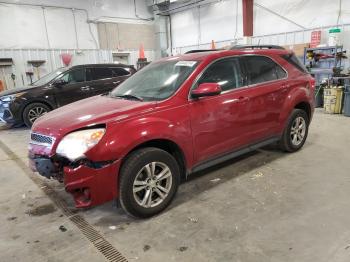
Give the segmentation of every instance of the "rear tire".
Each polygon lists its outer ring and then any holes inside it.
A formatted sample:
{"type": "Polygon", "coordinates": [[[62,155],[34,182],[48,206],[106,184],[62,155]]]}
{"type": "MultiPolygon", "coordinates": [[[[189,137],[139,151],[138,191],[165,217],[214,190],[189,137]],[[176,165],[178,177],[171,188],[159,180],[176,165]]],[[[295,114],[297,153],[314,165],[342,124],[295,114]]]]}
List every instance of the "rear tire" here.
{"type": "Polygon", "coordinates": [[[143,218],[150,217],[164,210],[172,201],[176,193],[180,179],[180,170],[177,162],[172,155],[165,151],[157,148],[147,147],[149,148],[142,148],[131,153],[125,161],[121,169],[119,183],[119,200],[121,205],[125,212],[134,217],[143,218]]]}
{"type": "Polygon", "coordinates": [[[34,103],[27,105],[23,111],[23,120],[26,126],[30,128],[37,119],[41,116],[52,110],[48,107],[48,106],[42,103],[36,102],[38,103],[34,103]]]}
{"type": "Polygon", "coordinates": [[[301,147],[302,148],[306,140],[308,133],[309,123],[309,119],[307,114],[304,110],[298,109],[294,109],[289,117],[287,125],[279,142],[280,147],[283,151],[292,152],[298,151],[301,147]]]}

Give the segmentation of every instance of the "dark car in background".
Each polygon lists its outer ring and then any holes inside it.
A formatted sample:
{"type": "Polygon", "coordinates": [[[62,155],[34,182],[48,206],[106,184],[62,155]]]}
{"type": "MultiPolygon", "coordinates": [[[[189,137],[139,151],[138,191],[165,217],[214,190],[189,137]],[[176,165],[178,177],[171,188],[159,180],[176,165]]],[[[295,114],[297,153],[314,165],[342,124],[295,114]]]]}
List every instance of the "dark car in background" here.
{"type": "Polygon", "coordinates": [[[79,65],[66,68],[60,68],[41,78],[28,87],[24,88],[17,88],[5,91],[0,93],[0,122],[5,122],[11,125],[25,124],[26,126],[31,127],[35,120],[44,114],[54,109],[79,100],[100,94],[107,93],[117,86],[131,75],[136,72],[133,66],[121,64],[90,64],[88,65],[79,65]]]}

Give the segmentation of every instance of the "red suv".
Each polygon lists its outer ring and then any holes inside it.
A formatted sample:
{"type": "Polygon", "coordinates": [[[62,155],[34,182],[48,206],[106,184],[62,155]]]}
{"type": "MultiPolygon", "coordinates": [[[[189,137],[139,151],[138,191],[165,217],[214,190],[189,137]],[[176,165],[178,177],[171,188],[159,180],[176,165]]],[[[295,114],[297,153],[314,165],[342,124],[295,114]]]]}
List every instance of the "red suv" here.
{"type": "Polygon", "coordinates": [[[128,79],[107,95],[101,95],[79,101],[48,113],[37,120],[32,127],[29,154],[31,167],[47,178],[52,177],[64,182],[66,191],[72,194],[77,207],[91,207],[117,198],[127,214],[138,217],[149,217],[165,209],[174,197],[181,179],[186,177],[192,173],[274,142],[278,142],[284,151],[293,152],[299,150],[304,144],[314,109],[314,80],[305,70],[293,53],[276,46],[247,46],[218,51],[196,52],[162,59],[149,65],[128,79]]]}

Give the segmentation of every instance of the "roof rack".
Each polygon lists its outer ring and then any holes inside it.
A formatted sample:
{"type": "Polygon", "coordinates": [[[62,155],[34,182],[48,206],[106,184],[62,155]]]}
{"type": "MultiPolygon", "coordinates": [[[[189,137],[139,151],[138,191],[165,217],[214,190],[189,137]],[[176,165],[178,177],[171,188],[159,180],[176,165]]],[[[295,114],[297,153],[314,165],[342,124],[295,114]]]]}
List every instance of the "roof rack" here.
{"type": "Polygon", "coordinates": [[[230,50],[245,49],[277,49],[284,50],[286,49],[281,46],[275,45],[235,45],[231,47],[230,50]]]}
{"type": "Polygon", "coordinates": [[[187,54],[196,53],[203,52],[218,51],[223,50],[224,49],[199,49],[197,50],[191,50],[184,53],[187,54]]]}

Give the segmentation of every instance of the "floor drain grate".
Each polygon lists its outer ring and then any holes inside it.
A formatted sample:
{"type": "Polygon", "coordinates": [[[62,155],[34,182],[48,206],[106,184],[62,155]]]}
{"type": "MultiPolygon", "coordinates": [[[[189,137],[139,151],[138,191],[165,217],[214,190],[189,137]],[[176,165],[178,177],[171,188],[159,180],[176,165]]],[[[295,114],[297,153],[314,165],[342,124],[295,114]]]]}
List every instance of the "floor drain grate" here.
{"type": "Polygon", "coordinates": [[[95,247],[108,261],[115,262],[127,262],[127,259],[114,247],[110,243],[91,225],[80,215],[75,213],[74,210],[69,209],[66,202],[46,183],[42,180],[30,170],[23,160],[16,155],[10,148],[1,141],[0,142],[0,148],[8,155],[11,160],[16,162],[20,168],[24,171],[35,184],[41,188],[44,192],[55,204],[63,213],[81,232],[95,247]]]}

